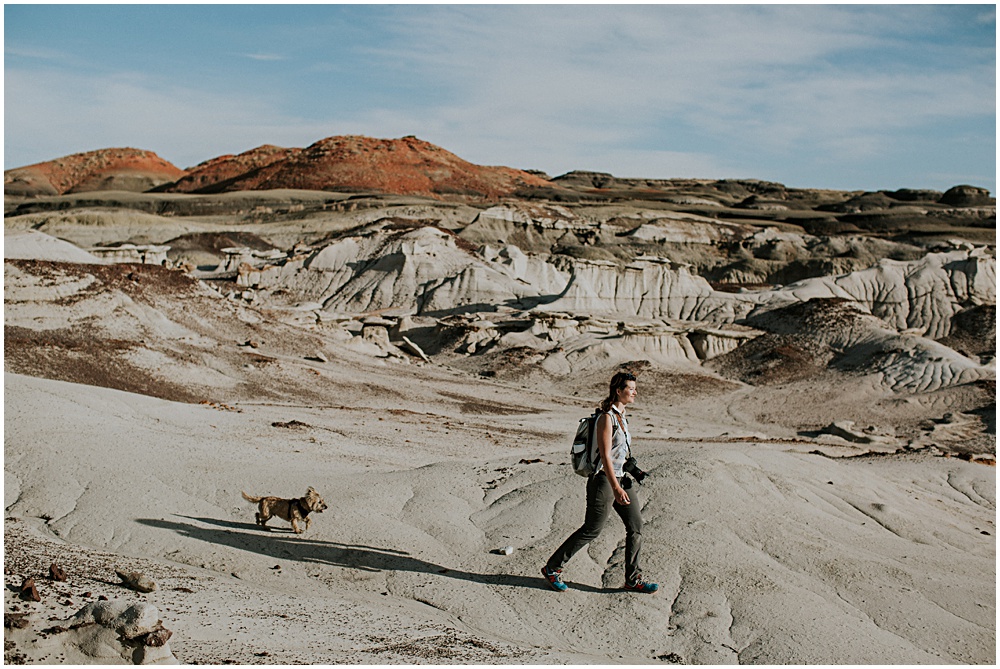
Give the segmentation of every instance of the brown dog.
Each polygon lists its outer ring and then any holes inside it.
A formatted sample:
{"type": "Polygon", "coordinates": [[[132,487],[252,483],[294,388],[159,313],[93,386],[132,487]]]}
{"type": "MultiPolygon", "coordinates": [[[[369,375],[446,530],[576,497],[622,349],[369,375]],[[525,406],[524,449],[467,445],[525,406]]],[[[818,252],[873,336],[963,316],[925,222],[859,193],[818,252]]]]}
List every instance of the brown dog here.
{"type": "Polygon", "coordinates": [[[278,517],[291,523],[294,532],[298,534],[303,532],[298,523],[303,519],[307,530],[312,522],[308,516],[310,512],[321,512],[328,508],[324,501],[313,488],[309,487],[305,496],[294,499],[286,499],[273,496],[253,497],[241,491],[243,498],[250,502],[258,504],[258,511],[256,515],[256,523],[264,528],[271,517],[278,517]]]}

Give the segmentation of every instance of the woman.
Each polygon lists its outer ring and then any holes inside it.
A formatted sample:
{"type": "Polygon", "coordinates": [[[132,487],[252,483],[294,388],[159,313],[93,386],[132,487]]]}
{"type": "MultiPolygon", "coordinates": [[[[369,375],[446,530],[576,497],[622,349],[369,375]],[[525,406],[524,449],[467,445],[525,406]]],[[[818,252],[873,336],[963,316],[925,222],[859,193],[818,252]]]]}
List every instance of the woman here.
{"type": "Polygon", "coordinates": [[[550,587],[560,592],[568,589],[562,578],[562,568],[576,552],[598,537],[612,508],[619,514],[626,528],[625,573],[625,588],[636,592],[654,593],[659,585],[643,581],[639,563],[642,534],[641,506],[631,479],[626,476],[623,467],[630,454],[631,436],[624,415],[625,407],[636,400],[636,376],[626,372],[619,372],[611,379],[608,397],[600,405],[601,414],[596,422],[595,429],[600,460],[593,475],[587,480],[587,506],[584,524],[565,541],[548,560],[542,571],[550,587]]]}

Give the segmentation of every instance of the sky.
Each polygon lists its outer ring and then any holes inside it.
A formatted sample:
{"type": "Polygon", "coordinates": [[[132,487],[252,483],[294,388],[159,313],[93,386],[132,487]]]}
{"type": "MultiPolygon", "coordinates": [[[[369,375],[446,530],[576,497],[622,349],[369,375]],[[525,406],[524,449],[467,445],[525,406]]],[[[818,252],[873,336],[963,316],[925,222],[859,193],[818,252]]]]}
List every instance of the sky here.
{"type": "Polygon", "coordinates": [[[392,138],[414,135],[474,163],[541,170],[554,177],[576,169],[606,172],[619,177],[765,179],[793,187],[853,190],[936,189],[967,183],[996,192],[996,4],[926,5],[573,5],[385,4],[263,5],[8,5],[4,6],[4,168],[8,169],[95,149],[125,146],[150,150],[183,169],[223,154],[235,154],[266,144],[300,148],[336,134],[392,138]]]}

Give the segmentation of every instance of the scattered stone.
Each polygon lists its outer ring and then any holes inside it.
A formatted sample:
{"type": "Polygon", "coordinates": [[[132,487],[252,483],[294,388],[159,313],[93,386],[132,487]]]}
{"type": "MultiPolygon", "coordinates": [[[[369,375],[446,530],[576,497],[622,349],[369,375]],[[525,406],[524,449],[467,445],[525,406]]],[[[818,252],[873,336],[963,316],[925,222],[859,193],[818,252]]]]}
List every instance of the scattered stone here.
{"type": "Polygon", "coordinates": [[[671,652],[672,653],[663,654],[655,657],[657,659],[668,663],[675,664],[684,664],[683,658],[679,655],[675,653],[671,652]]]}
{"type": "Polygon", "coordinates": [[[873,426],[860,430],[854,427],[854,421],[842,420],[834,422],[820,432],[833,435],[854,443],[867,444],[892,444],[896,442],[894,436],[879,432],[879,430],[873,426]]]}
{"type": "Polygon", "coordinates": [[[194,593],[194,590],[191,589],[186,587],[176,587],[172,589],[175,591],[187,593],[194,593]]]}
{"type": "Polygon", "coordinates": [[[172,635],[171,631],[161,626],[161,627],[145,635],[142,639],[145,646],[150,647],[156,647],[156,648],[165,646],[172,635]]]}
{"type": "Polygon", "coordinates": [[[22,599],[40,602],[41,598],[37,590],[34,578],[25,578],[20,587],[20,595],[22,599]]]}
{"type": "Polygon", "coordinates": [[[388,331],[385,325],[371,324],[367,322],[363,325],[362,336],[364,340],[373,342],[381,348],[387,350],[391,347],[388,331]]]}
{"type": "Polygon", "coordinates": [[[328,363],[328,358],[321,352],[317,352],[309,356],[305,356],[305,360],[315,361],[323,363],[328,363]]]}
{"type": "Polygon", "coordinates": [[[259,347],[260,344],[261,343],[251,339],[247,339],[242,345],[243,346],[253,348],[255,349],[259,347]]]}
{"type": "Polygon", "coordinates": [[[309,428],[310,426],[303,422],[296,420],[292,420],[287,422],[275,421],[277,422],[272,422],[272,426],[279,428],[296,429],[309,428]]]}
{"type": "Polygon", "coordinates": [[[28,613],[8,613],[4,612],[4,627],[8,629],[22,629],[26,628],[30,625],[30,621],[27,618],[28,613]]]}
{"type": "Polygon", "coordinates": [[[55,563],[52,563],[49,568],[50,578],[53,580],[62,582],[66,581],[68,577],[65,571],[61,568],[55,563]]]}
{"type": "Polygon", "coordinates": [[[426,362],[430,362],[430,359],[418,345],[405,336],[402,336],[403,344],[402,348],[416,355],[426,362]]]}
{"type": "Polygon", "coordinates": [[[138,572],[124,572],[116,570],[116,573],[122,581],[122,585],[138,592],[148,593],[157,590],[157,585],[153,580],[138,572]]]}

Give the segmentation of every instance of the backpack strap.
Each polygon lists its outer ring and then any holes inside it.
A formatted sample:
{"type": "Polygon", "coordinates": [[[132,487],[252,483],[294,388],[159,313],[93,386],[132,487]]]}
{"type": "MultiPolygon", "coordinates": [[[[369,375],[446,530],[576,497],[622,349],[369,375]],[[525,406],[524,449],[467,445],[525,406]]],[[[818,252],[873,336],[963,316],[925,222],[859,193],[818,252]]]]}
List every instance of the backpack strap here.
{"type": "Polygon", "coordinates": [[[595,410],[594,414],[590,417],[591,423],[589,434],[588,454],[592,456],[591,459],[594,471],[593,475],[597,475],[597,467],[600,459],[600,455],[598,451],[595,447],[596,443],[597,422],[600,416],[600,410],[595,410]]]}

